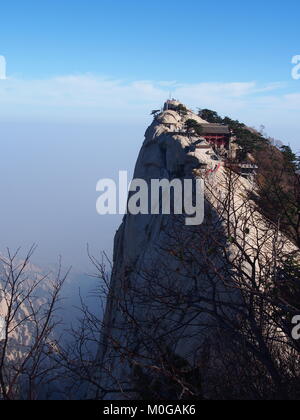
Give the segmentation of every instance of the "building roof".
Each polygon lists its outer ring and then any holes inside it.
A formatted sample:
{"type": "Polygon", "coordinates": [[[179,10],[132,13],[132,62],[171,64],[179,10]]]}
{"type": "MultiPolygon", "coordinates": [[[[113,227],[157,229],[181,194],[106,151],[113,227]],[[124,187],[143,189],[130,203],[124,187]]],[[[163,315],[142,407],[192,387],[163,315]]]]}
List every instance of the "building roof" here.
{"type": "Polygon", "coordinates": [[[203,125],[204,133],[205,134],[230,134],[230,130],[228,126],[219,124],[214,124],[210,123],[212,124],[207,124],[203,125]]]}

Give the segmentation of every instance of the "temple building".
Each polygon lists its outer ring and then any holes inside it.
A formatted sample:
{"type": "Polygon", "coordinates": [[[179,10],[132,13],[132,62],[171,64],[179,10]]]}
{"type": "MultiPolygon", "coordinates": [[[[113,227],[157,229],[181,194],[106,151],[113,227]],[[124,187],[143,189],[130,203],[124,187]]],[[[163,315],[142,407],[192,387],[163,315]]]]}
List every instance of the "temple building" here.
{"type": "Polygon", "coordinates": [[[229,150],[230,146],[231,133],[229,127],[224,125],[218,124],[210,123],[202,126],[203,128],[203,132],[202,136],[211,144],[217,147],[218,148],[222,148],[222,147],[228,150],[229,150]]]}
{"type": "Polygon", "coordinates": [[[201,125],[203,129],[203,133],[200,135],[212,146],[214,146],[219,149],[224,149],[229,151],[231,147],[232,135],[229,126],[216,123],[210,123],[205,120],[196,114],[179,101],[175,99],[168,99],[164,104],[162,111],[167,112],[180,112],[185,113],[186,119],[190,118],[194,120],[201,125]]]}

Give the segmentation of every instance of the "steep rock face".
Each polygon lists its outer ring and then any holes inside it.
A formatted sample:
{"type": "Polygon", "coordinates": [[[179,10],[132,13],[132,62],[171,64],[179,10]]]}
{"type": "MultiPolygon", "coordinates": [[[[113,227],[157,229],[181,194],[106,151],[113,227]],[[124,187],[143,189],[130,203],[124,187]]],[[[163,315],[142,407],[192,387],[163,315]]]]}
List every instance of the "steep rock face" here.
{"type": "MultiPolygon", "coordinates": [[[[104,393],[107,399],[135,398],[135,368],[151,364],[155,354],[165,350],[193,364],[199,356],[199,349],[209,340],[216,341],[222,325],[218,324],[215,316],[209,316],[215,310],[213,302],[220,301],[225,302],[218,309],[230,319],[236,317],[231,312],[231,304],[239,302],[240,294],[234,289],[227,288],[229,280],[228,260],[217,254],[212,258],[216,244],[226,244],[232,234],[240,236],[240,243],[245,241],[245,228],[247,232],[247,241],[255,248],[258,238],[266,227],[254,210],[246,211],[242,205],[248,190],[255,188],[248,180],[238,177],[233,191],[228,193],[228,177],[222,162],[217,160],[210,146],[201,148],[191,147],[200,138],[186,135],[184,127],[187,119],[193,119],[202,124],[207,123],[190,111],[185,116],[173,110],[166,110],[156,117],[146,132],[145,139],[137,161],[134,177],[145,180],[150,186],[151,179],[193,179],[200,177],[205,179],[205,219],[203,224],[195,228],[185,227],[184,216],[164,215],[126,215],[115,237],[113,273],[103,326],[101,346],[97,357],[102,368],[101,377],[97,378],[103,389],[113,391],[104,393]],[[229,199],[235,219],[232,233],[225,229],[223,203],[229,199]],[[190,323],[189,305],[197,293],[203,297],[202,309],[190,323]],[[208,258],[213,261],[213,267],[208,264],[208,258]],[[115,392],[121,388],[123,393],[115,392]],[[185,301],[180,301],[183,294],[185,301]]],[[[263,245],[266,250],[264,263],[268,264],[268,249],[272,250],[273,242],[271,237],[263,245]]],[[[237,255],[238,249],[231,249],[228,254],[233,258],[237,255]]],[[[242,262],[248,271],[247,263],[242,262]]]]}
{"type": "MultiPolygon", "coordinates": [[[[185,179],[194,177],[193,170],[198,167],[200,162],[208,163],[211,168],[216,167],[216,162],[202,152],[200,157],[194,152],[188,152],[187,149],[193,141],[193,138],[188,138],[184,132],[184,125],[186,120],[192,118],[200,122],[207,123],[191,111],[187,116],[182,117],[175,111],[169,110],[160,114],[153,122],[146,132],[144,142],[138,157],[134,174],[134,179],[145,179],[150,186],[151,179],[167,179],[171,180],[175,178],[185,179]],[[168,127],[171,123],[172,127],[168,127]]],[[[136,259],[141,257],[141,251],[146,250],[149,243],[156,241],[159,237],[159,229],[163,222],[164,216],[140,215],[135,216],[127,215],[124,220],[115,238],[116,248],[114,254],[114,262],[118,267],[121,260],[134,262],[136,259]]]]}
{"type": "MultiPolygon", "coordinates": [[[[107,304],[102,337],[102,343],[98,357],[106,374],[99,379],[104,389],[114,389],[121,383],[123,389],[132,388],[132,366],[125,353],[135,352],[146,357],[149,352],[154,351],[152,341],[159,337],[165,336],[165,346],[186,358],[193,358],[198,341],[204,341],[203,337],[188,341],[190,346],[186,346],[184,327],[173,333],[167,333],[182,315],[175,312],[165,317],[163,302],[155,302],[155,296],[148,293],[151,288],[156,289],[155,295],[161,293],[160,286],[186,288],[181,276],[175,274],[182,268],[179,260],[172,255],[170,248],[174,250],[184,244],[191,243],[191,232],[185,225],[183,217],[178,215],[175,220],[173,215],[133,215],[127,214],[115,237],[113,272],[111,282],[111,289],[107,304]],[[150,341],[146,344],[140,342],[138,328],[133,327],[130,320],[133,316],[149,331],[150,341]],[[175,240],[169,236],[175,231],[181,237],[175,240]],[[150,285],[149,276],[152,280],[150,285]]],[[[188,137],[184,129],[185,122],[191,118],[205,124],[206,122],[191,112],[183,116],[170,109],[160,114],[146,131],[145,139],[138,158],[133,178],[143,179],[150,185],[151,179],[195,179],[195,171],[203,166],[215,176],[220,167],[216,161],[212,159],[213,150],[209,148],[190,151],[190,145],[199,138],[188,137]]],[[[113,393],[106,396],[108,398],[122,398],[121,394],[113,393]]],[[[222,225],[219,225],[219,233],[215,230],[214,235],[222,234],[222,225]]],[[[188,269],[189,276],[193,270],[192,264],[188,269]]],[[[189,334],[196,335],[198,333],[189,330],[189,334]]],[[[207,200],[206,206],[211,207],[207,200]]]]}

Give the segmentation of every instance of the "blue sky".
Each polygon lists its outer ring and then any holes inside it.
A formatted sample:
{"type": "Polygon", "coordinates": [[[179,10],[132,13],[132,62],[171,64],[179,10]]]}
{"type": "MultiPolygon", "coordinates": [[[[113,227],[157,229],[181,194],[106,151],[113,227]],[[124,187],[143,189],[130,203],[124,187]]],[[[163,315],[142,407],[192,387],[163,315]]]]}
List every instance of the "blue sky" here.
{"type": "Polygon", "coordinates": [[[284,141],[289,142],[296,147],[298,140],[294,138],[294,116],[299,110],[300,96],[300,81],[291,79],[292,57],[300,53],[298,22],[300,3],[296,1],[254,1],[246,3],[231,0],[210,2],[197,0],[182,1],[94,0],[12,0],[1,5],[0,26],[0,54],[6,57],[9,80],[0,84],[0,120],[13,120],[18,119],[49,122],[56,120],[74,122],[80,120],[107,121],[115,118],[113,110],[127,119],[141,121],[151,107],[157,107],[171,92],[192,107],[211,107],[223,114],[227,113],[252,125],[266,124],[272,136],[285,136],[284,141]],[[284,115],[286,126],[278,123],[279,115],[284,115]]]}
{"type": "Polygon", "coordinates": [[[99,178],[118,177],[118,171],[126,169],[131,173],[142,142],[145,129],[150,122],[150,110],[159,108],[170,93],[190,107],[208,107],[257,127],[263,124],[270,135],[292,145],[295,150],[300,150],[300,80],[292,80],[292,56],[300,54],[299,29],[300,1],[255,1],[248,2],[232,1],[122,0],[11,0],[0,5],[0,52],[7,60],[7,80],[0,80],[0,142],[2,161],[0,168],[0,191],[2,199],[0,218],[0,251],[6,246],[28,246],[35,241],[39,244],[38,259],[44,263],[53,262],[60,253],[68,263],[82,267],[86,262],[85,246],[88,241],[96,251],[111,249],[114,232],[120,221],[120,216],[102,218],[95,213],[96,194],[95,187],[99,178]]]}
{"type": "Polygon", "coordinates": [[[133,80],[175,80],[186,83],[209,82],[248,81],[269,82],[288,79],[290,72],[290,59],[299,49],[299,19],[300,5],[298,1],[253,1],[249,2],[231,1],[213,1],[190,0],[186,2],[177,0],[153,1],[125,0],[63,0],[13,0],[1,3],[0,50],[8,59],[10,73],[28,78],[38,78],[56,75],[92,72],[112,77],[133,80]]]}

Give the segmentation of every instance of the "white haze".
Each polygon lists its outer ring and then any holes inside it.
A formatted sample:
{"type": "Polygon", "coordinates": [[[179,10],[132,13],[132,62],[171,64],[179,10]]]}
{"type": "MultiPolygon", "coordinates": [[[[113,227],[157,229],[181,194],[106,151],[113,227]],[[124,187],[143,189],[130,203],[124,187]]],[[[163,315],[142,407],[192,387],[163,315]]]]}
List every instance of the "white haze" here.
{"type": "Polygon", "coordinates": [[[150,111],[160,107],[171,91],[172,95],[192,107],[207,107],[257,127],[264,123],[269,134],[290,144],[297,150],[299,142],[299,124],[300,94],[292,91],[287,83],[276,83],[259,85],[255,82],[213,83],[184,84],[171,81],[154,82],[150,81],[125,81],[90,75],[74,75],[41,80],[25,80],[18,78],[10,78],[0,83],[0,149],[1,153],[0,180],[1,205],[0,210],[0,252],[7,246],[14,248],[21,246],[26,250],[33,242],[39,245],[34,261],[41,266],[52,265],[57,261],[58,254],[63,256],[64,265],[73,265],[76,272],[85,273],[90,269],[86,253],[86,244],[89,243],[94,254],[104,250],[111,256],[114,234],[121,220],[120,216],[98,216],[95,207],[97,196],[95,188],[99,178],[117,178],[119,170],[128,170],[131,175],[143,138],[145,129],[151,120],[150,111]]]}

